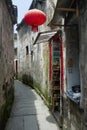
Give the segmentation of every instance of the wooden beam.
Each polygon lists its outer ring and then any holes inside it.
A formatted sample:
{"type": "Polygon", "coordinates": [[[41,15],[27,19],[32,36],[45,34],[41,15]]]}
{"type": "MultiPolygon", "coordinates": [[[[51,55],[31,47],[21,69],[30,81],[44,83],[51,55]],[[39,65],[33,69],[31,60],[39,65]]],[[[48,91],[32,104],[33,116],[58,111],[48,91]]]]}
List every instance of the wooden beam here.
{"type": "Polygon", "coordinates": [[[75,24],[68,25],[62,24],[52,23],[53,26],[66,27],[73,27],[77,25],[75,24]]]}
{"type": "Polygon", "coordinates": [[[76,9],[70,8],[57,8],[57,10],[61,11],[72,12],[76,12],[76,9]]]}
{"type": "Polygon", "coordinates": [[[79,14],[79,10],[78,3],[76,3],[76,15],[78,18],[79,14]]]}

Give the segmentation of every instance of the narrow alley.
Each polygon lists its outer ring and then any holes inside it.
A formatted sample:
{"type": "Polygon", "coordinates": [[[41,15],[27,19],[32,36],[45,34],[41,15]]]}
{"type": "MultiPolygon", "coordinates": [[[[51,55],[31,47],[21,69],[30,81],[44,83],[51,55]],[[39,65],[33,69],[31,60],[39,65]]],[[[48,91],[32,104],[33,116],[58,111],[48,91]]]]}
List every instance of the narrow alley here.
{"type": "Polygon", "coordinates": [[[49,111],[46,105],[45,106],[43,101],[34,90],[34,89],[31,88],[23,84],[19,81],[15,81],[15,97],[13,106],[11,114],[6,126],[6,129],[4,130],[49,130],[47,129],[52,130],[59,130],[59,129],[54,118],[49,111]]]}
{"type": "Polygon", "coordinates": [[[20,0],[0,0],[0,130],[61,130],[87,130],[87,0],[25,0],[20,2],[20,0]]]}

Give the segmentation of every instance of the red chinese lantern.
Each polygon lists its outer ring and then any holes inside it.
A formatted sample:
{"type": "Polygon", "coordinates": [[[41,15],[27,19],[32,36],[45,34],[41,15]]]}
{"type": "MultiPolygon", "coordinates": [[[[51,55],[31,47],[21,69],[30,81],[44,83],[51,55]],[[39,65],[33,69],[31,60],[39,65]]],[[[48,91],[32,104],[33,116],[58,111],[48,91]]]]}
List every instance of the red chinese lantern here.
{"type": "Polygon", "coordinates": [[[44,13],[40,10],[36,9],[32,9],[30,10],[25,14],[24,19],[25,23],[26,23],[31,26],[32,26],[32,31],[38,31],[38,26],[43,24],[46,20],[46,16],[45,13],[44,13]]]}

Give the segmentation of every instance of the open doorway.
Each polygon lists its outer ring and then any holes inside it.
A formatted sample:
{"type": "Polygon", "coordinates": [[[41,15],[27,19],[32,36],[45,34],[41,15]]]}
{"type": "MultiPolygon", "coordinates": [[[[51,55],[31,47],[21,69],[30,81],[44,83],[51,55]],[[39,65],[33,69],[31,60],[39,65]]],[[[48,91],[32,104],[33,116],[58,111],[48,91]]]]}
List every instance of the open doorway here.
{"type": "Polygon", "coordinates": [[[51,40],[50,45],[49,43],[50,52],[49,50],[50,54],[49,52],[50,56],[50,75],[49,73],[50,77],[50,79],[51,87],[50,85],[51,91],[51,102],[52,112],[58,111],[59,113],[60,111],[60,44],[59,40],[51,40]]]}

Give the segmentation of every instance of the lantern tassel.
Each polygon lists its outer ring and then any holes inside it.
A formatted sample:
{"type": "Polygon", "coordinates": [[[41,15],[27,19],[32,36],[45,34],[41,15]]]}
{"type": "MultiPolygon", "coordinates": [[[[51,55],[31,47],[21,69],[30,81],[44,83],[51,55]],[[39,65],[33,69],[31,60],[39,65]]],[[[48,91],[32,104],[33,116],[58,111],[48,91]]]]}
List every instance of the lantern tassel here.
{"type": "Polygon", "coordinates": [[[38,26],[32,26],[32,30],[33,32],[37,32],[38,30],[38,26]]]}

